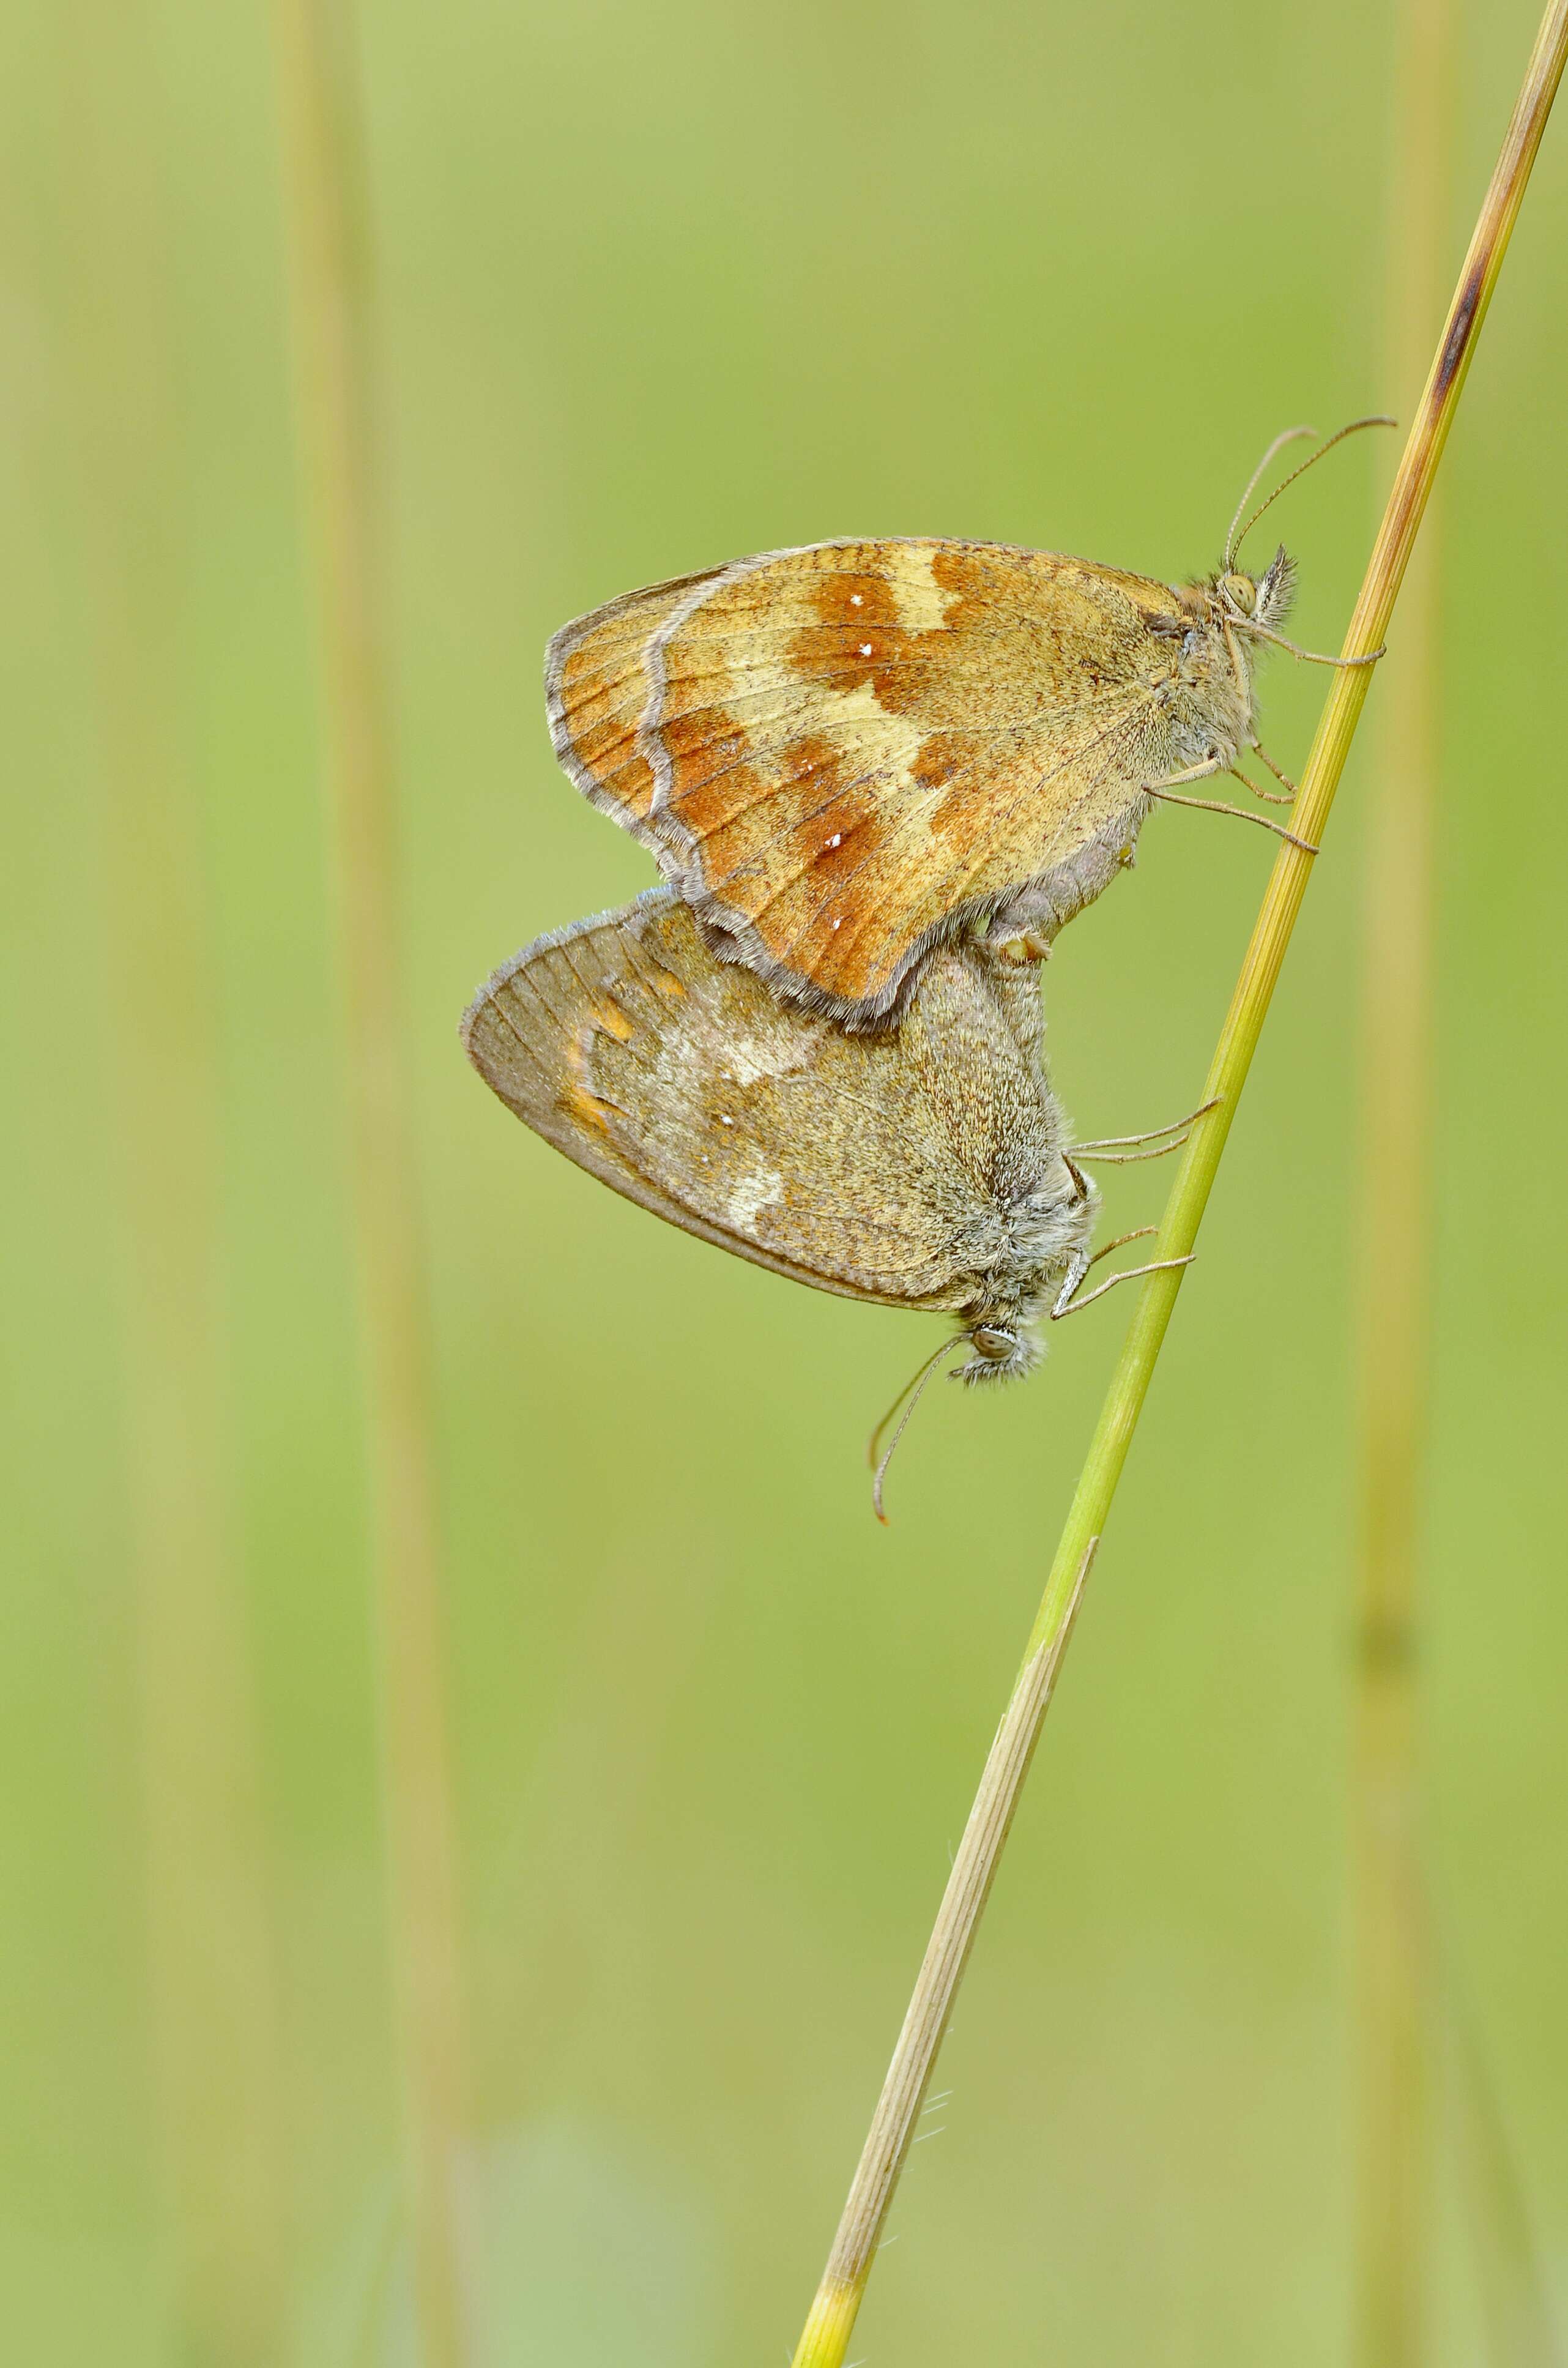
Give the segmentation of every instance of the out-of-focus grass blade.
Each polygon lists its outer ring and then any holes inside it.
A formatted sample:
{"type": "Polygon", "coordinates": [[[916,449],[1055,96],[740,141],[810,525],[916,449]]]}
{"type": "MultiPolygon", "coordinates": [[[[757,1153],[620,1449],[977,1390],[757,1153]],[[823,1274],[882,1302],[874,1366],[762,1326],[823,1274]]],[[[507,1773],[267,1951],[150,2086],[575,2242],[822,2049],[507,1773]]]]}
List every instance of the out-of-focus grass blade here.
{"type": "Polygon", "coordinates": [[[463,2002],[447,1725],[424,1236],[415,1175],[415,1130],[403,1000],[388,672],[379,610],[376,406],[369,314],[369,258],[353,12],[344,0],[277,0],[274,15],[290,204],[292,311],[298,361],[298,421],[315,561],[324,727],[334,815],[338,947],[347,1017],[345,1097],[349,1133],[381,1671],[382,1779],[391,1880],[391,1930],[400,2014],[409,2204],[420,2329],[427,2368],[457,2368],[466,2355],[456,2179],[464,2087],[463,2002]]]}
{"type": "Polygon", "coordinates": [[[222,1116],[215,1030],[211,907],[199,803],[180,758],[176,721],[175,521],[178,518],[178,430],[167,285],[169,231],[160,183],[159,85],[143,11],[76,0],[56,17],[69,266],[58,287],[88,610],[84,672],[97,708],[110,916],[102,1045],[62,1045],[62,1092],[102,1085],[116,1147],[122,1276],[127,1512],[136,1603],[153,2103],[161,2159],[169,2356],[239,2368],[267,2368],[280,2357],[285,2326],[284,2112],[273,1913],[259,1786],[253,1665],[232,1526],[221,1188],[222,1116]]]}

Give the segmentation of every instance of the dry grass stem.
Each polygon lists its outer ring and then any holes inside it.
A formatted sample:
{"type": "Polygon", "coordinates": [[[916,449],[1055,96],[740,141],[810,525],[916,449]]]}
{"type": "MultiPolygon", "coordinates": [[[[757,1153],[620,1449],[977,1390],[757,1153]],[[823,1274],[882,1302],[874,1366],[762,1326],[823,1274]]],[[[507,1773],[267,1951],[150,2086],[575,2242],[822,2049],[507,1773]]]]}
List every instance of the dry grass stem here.
{"type": "MultiPolygon", "coordinates": [[[[1554,2317],[1551,2286],[1533,2226],[1515,2150],[1498,2100],[1494,2075],[1483,2052],[1472,2016],[1449,1961],[1443,1990],[1453,2106],[1460,2141],[1461,2188],[1471,2232],[1488,2354],[1495,2368],[1563,2368],[1565,2352],[1554,2317]]],[[[1432,1951],[1438,1971],[1443,1970],[1443,1952],[1432,1951]]]]}
{"type": "Polygon", "coordinates": [[[215,1028],[215,967],[199,803],[179,754],[173,640],[179,472],[168,228],[157,171],[157,63],[142,13],[68,7],[58,27],[70,263],[56,294],[72,349],[70,427],[89,608],[86,681],[101,740],[109,939],[102,999],[119,1232],[129,1545],[137,1620],[138,1750],[145,1820],[148,1985],[168,2355],[263,2368],[286,2343],[285,2168],[275,1918],[264,1842],[253,1661],[234,1537],[229,1465],[222,1187],[223,1111],[215,1028]]]}
{"type": "Polygon", "coordinates": [[[348,1045],[346,1080],[369,1442],[373,1553],[379,1605],[384,1806],[390,1858],[392,1940],[398,1985],[410,2207],[422,2351],[428,2368],[458,2368],[465,2354],[454,2171],[462,2106],[461,1978],[446,1713],[424,1247],[415,1182],[415,1133],[401,979],[396,842],[385,666],[377,607],[377,524],[368,264],[351,10],[331,0],[277,0],[275,17],[290,211],[292,304],[298,353],[300,431],[315,536],[324,712],[335,827],[335,881],[348,1045]]]}
{"type": "MultiPolygon", "coordinates": [[[[1358,658],[1382,645],[1469,367],[1568,53],[1568,0],[1552,0],[1545,15],[1392,490],[1342,653],[1358,658]]],[[[1179,1259],[1192,1249],[1314,860],[1299,847],[1280,845],[1203,1095],[1217,1106],[1195,1123],[1161,1224],[1160,1255],[1179,1259]]],[[[1103,1531],[1185,1271],[1177,1267],[1147,1278],[1070,1509],[1003,1731],[1012,1728],[1017,1699],[1043,1655],[1054,1680],[1091,1550],[1103,1531]]],[[[872,2124],[893,2137],[867,2179],[864,2158],[794,2360],[794,2368],[840,2368],[874,2257],[874,2232],[884,2219],[909,2144],[903,2101],[926,2089],[944,2024],[922,2012],[917,1990],[872,2124]]],[[[1301,781],[1294,822],[1303,840],[1320,846],[1373,669],[1351,665],[1335,673],[1301,781]]],[[[1027,1751],[1012,1758],[1004,1777],[994,1748],[983,1782],[1011,1784],[988,1808],[985,1862],[965,1929],[966,1953],[1029,1760],[1027,1751]]],[[[955,1911],[954,1870],[937,1929],[947,1928],[955,1911]]],[[[949,1999],[963,1967],[960,1954],[944,1992],[949,1999]]]]}
{"type": "MultiPolygon", "coordinates": [[[[1432,1258],[1433,849],[1439,665],[1437,554],[1430,518],[1403,592],[1397,646],[1386,663],[1371,797],[1359,1039],[1362,1060],[1358,1224],[1360,1531],[1352,1711],[1351,1816],[1355,1875],[1358,2171],[1356,2214],[1356,2355],[1365,2368],[1416,2368],[1423,2353],[1424,2243],[1428,2204],[1426,2044],[1431,1983],[1417,1843],[1418,1793],[1415,1622],[1426,1440],[1432,1258]]],[[[1399,0],[1385,290],[1385,384],[1401,399],[1419,383],[1440,309],[1447,208],[1446,135],[1453,27],[1450,0],[1399,0]]]]}

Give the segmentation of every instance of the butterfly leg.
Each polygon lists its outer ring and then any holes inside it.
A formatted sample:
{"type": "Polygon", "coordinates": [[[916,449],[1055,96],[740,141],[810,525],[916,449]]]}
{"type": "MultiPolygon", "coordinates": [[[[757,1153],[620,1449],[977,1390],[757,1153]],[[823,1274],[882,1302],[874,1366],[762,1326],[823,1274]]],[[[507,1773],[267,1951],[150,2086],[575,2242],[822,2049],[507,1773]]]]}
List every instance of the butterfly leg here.
{"type": "MultiPolygon", "coordinates": [[[[1222,814],[1248,821],[1273,832],[1303,852],[1314,856],[1319,848],[1270,818],[1234,806],[1224,802],[1195,798],[1174,794],[1169,786],[1143,784],[1142,794],[1153,800],[1222,814]]],[[[1170,777],[1171,781],[1182,781],[1210,777],[1220,768],[1216,764],[1201,768],[1195,768],[1170,777]]]]}
{"type": "Polygon", "coordinates": [[[1118,1151],[1101,1150],[1092,1145],[1073,1145],[1071,1156],[1075,1161],[1081,1159],[1090,1167],[1105,1164],[1119,1165],[1133,1164],[1161,1157],[1186,1145],[1189,1136],[1185,1131],[1151,1148],[1118,1151]]]}
{"type": "Polygon", "coordinates": [[[1242,769],[1239,763],[1231,768],[1232,773],[1249,791],[1254,797],[1265,802],[1289,805],[1294,803],[1293,797],[1281,792],[1267,790],[1255,782],[1242,769]]]}
{"type": "MultiPolygon", "coordinates": [[[[1182,1120],[1125,1137],[1091,1139],[1070,1146],[1073,1156],[1102,1155],[1124,1151],[1134,1152],[1136,1147],[1157,1142],[1160,1137],[1173,1137],[1164,1149],[1178,1147],[1195,1121],[1219,1106],[1221,1096],[1210,1099],[1182,1120]]],[[[1163,1150],[1152,1153],[1135,1152],[1141,1156],[1163,1156],[1163,1150]]]]}
{"type": "MultiPolygon", "coordinates": [[[[1119,1271],[1080,1298],[1076,1294],[1092,1261],[1085,1253],[1074,1254],[1061,1291],[1050,1312],[1051,1320],[1054,1321],[1085,1309],[1121,1282],[1159,1271],[1182,1268],[1195,1261],[1196,1253],[1172,1259],[1152,1261],[1135,1268],[1119,1271]]],[[[1118,1246],[1114,1243],[1105,1246],[1108,1250],[1118,1246]]]]}
{"type": "Polygon", "coordinates": [[[1255,795],[1270,799],[1276,803],[1292,803],[1298,793],[1298,785],[1278,766],[1259,741],[1255,738],[1250,744],[1251,749],[1280,784],[1282,795],[1263,791],[1248,780],[1247,784],[1255,795]]]}
{"type": "Polygon", "coordinates": [[[1134,1240],[1147,1237],[1157,1233],[1159,1227],[1154,1224],[1148,1224],[1122,1234],[1103,1244],[1092,1253],[1087,1262],[1090,1267],[1120,1247],[1134,1240]]]}

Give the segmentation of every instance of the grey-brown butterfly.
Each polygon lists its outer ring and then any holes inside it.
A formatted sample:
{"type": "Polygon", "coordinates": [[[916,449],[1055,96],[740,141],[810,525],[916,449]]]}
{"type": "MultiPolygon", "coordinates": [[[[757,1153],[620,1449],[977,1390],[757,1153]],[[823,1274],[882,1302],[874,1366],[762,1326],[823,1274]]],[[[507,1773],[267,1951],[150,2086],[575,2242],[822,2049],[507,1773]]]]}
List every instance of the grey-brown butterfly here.
{"type": "Polygon", "coordinates": [[[977,1383],[1025,1374],[1039,1361],[1040,1325],[1081,1305],[1099,1197],[1079,1164],[1044,1069],[1039,974],[974,943],[938,950],[926,968],[898,1030],[860,1036],[778,999],[751,971],[719,959],[675,893],[660,887],[625,907],[542,937],[497,971],[464,1017],[463,1043],[479,1072],[518,1118],[591,1174],[684,1230],[812,1287],[872,1303],[953,1314],[967,1354],[958,1377],[977,1383]]]}

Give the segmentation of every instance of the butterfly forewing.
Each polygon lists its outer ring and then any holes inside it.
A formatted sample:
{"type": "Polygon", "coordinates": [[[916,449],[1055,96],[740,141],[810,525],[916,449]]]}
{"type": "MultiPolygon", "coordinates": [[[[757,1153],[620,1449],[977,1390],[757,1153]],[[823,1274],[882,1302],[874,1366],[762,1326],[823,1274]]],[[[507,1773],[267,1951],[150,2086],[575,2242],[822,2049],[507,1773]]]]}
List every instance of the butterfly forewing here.
{"type": "Polygon", "coordinates": [[[552,715],[570,718],[568,769],[588,794],[653,848],[683,894],[772,985],[854,1021],[883,1017],[899,1004],[921,954],[971,916],[988,915],[1028,883],[1046,883],[1035,904],[1048,931],[1099,891],[1130,847],[1145,809],[1142,785],[1175,770],[1158,686],[1170,663],[1171,590],[1149,579],[1013,547],[930,540],[839,541],[763,556],[615,605],[567,630],[551,647],[552,715]]]}
{"type": "Polygon", "coordinates": [[[654,586],[625,596],[562,628],[550,643],[546,666],[547,708],[556,755],[574,784],[594,803],[636,831],[645,828],[653,796],[653,771],[637,736],[650,692],[644,656],[653,635],[696,589],[717,579],[718,570],[654,586]]]}
{"type": "Polygon", "coordinates": [[[1035,1056],[1031,1018],[1016,985],[993,992],[991,957],[942,955],[929,967],[901,1032],[854,1036],[774,996],[748,969],[716,959],[687,910],[668,890],[653,890],[627,908],[540,940],[496,974],[467,1015],[464,1042],[479,1071],[521,1119],[592,1174],[683,1228],[818,1287],[882,1303],[952,1308],[966,1305],[1000,1233],[999,1205],[1054,1156],[1055,1113],[1035,1056]]]}

